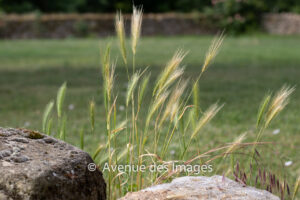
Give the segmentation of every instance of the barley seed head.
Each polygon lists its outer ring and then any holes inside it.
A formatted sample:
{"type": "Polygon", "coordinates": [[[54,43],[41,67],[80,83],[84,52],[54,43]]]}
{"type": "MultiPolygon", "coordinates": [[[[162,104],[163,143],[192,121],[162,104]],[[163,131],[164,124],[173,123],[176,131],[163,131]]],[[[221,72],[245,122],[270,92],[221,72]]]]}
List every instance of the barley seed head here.
{"type": "Polygon", "coordinates": [[[229,154],[235,151],[239,144],[241,144],[241,143],[245,138],[247,133],[244,133],[238,137],[232,144],[228,149],[225,154],[225,157],[228,153],[229,154]]]}
{"type": "Polygon", "coordinates": [[[180,101],[180,100],[187,85],[187,81],[182,82],[184,83],[178,83],[174,90],[172,92],[169,99],[164,112],[161,119],[160,125],[163,123],[166,118],[170,117],[170,121],[173,121],[175,117],[176,113],[177,114],[180,107],[179,105],[180,101]]]}
{"type": "Polygon", "coordinates": [[[206,54],[204,64],[203,64],[201,73],[202,73],[207,70],[207,69],[209,65],[216,56],[218,53],[220,46],[221,46],[224,39],[224,35],[223,32],[217,37],[215,37],[210,47],[209,48],[208,52],[206,54]]]}
{"type": "Polygon", "coordinates": [[[114,84],[114,76],[116,64],[117,63],[113,62],[110,67],[107,68],[107,71],[105,75],[105,87],[107,94],[108,100],[112,99],[111,98],[111,95],[114,84]]]}
{"type": "Polygon", "coordinates": [[[147,117],[146,124],[146,126],[148,126],[153,115],[160,107],[165,101],[169,95],[169,92],[167,91],[162,94],[156,99],[155,100],[152,104],[150,108],[149,113],[147,117]]]}
{"type": "Polygon", "coordinates": [[[126,64],[127,62],[126,48],[125,43],[125,35],[124,20],[123,16],[121,12],[117,12],[115,22],[115,27],[117,35],[119,39],[120,46],[120,50],[123,58],[124,63],[126,64]]]}
{"type": "Polygon", "coordinates": [[[181,69],[177,71],[178,68],[180,64],[186,55],[187,53],[181,50],[177,50],[170,61],[169,61],[160,75],[155,86],[153,93],[154,96],[155,92],[157,97],[158,96],[156,92],[165,88],[167,82],[171,80],[173,79],[169,79],[170,77],[170,76],[174,78],[178,74],[183,72],[182,69],[181,69]],[[174,70],[176,72],[174,74],[174,70]]]}
{"type": "Polygon", "coordinates": [[[129,82],[127,90],[126,106],[128,106],[129,101],[133,94],[137,84],[140,77],[139,73],[134,73],[136,74],[133,74],[130,81],[129,82]]]}
{"type": "Polygon", "coordinates": [[[157,90],[156,97],[157,97],[171,85],[176,80],[184,73],[184,70],[181,68],[176,69],[174,72],[173,71],[163,85],[159,87],[158,92],[157,90]]]}
{"type": "Polygon", "coordinates": [[[131,28],[132,46],[132,51],[135,56],[136,53],[136,49],[137,45],[140,35],[141,31],[142,19],[143,11],[142,7],[137,7],[133,6],[133,14],[131,20],[131,28]]]}
{"type": "Polygon", "coordinates": [[[196,126],[196,127],[191,136],[191,139],[193,139],[197,134],[204,126],[205,125],[216,115],[223,106],[224,105],[219,106],[215,103],[206,110],[203,115],[200,119],[196,126]]]}
{"type": "Polygon", "coordinates": [[[287,105],[289,100],[289,96],[292,94],[295,89],[294,87],[283,86],[276,94],[273,98],[273,99],[270,105],[267,113],[266,118],[265,126],[268,126],[271,121],[276,117],[279,112],[283,110],[286,105],[287,105]]]}

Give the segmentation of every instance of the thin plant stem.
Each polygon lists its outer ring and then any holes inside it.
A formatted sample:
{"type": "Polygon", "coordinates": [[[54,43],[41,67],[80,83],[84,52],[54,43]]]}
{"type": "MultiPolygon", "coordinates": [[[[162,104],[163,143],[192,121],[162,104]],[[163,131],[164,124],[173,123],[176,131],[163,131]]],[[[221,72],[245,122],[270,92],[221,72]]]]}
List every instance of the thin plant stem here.
{"type": "MultiPolygon", "coordinates": [[[[262,126],[259,131],[257,137],[255,141],[255,143],[259,142],[264,131],[266,127],[264,126],[262,126]]],[[[253,148],[250,160],[250,164],[252,165],[254,158],[257,145],[258,144],[254,144],[253,147],[253,148]]]]}
{"type": "Polygon", "coordinates": [[[135,54],[133,54],[132,65],[133,65],[133,69],[132,74],[134,74],[135,70],[135,65],[136,65],[135,61],[136,63],[135,58],[135,54]]]}
{"type": "Polygon", "coordinates": [[[129,82],[130,79],[129,74],[128,65],[129,64],[125,63],[126,72],[128,80],[129,82]]]}

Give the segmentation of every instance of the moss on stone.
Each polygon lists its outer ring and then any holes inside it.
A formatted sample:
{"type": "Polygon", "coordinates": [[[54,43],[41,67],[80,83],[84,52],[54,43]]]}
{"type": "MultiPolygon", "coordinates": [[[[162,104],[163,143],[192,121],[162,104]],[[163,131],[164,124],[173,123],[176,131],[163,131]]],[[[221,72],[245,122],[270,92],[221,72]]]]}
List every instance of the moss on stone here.
{"type": "Polygon", "coordinates": [[[17,130],[20,130],[22,135],[25,137],[32,139],[40,139],[44,138],[44,135],[38,132],[39,131],[34,131],[26,129],[21,128],[17,130]]]}
{"type": "Polygon", "coordinates": [[[28,138],[33,139],[40,139],[44,137],[43,135],[38,132],[34,131],[30,131],[28,134],[28,138]]]}

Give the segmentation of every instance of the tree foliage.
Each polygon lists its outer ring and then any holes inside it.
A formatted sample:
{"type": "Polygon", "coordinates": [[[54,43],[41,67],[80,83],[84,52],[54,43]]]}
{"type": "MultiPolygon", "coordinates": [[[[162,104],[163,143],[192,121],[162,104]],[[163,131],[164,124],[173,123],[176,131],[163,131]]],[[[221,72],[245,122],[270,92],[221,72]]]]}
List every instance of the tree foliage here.
{"type": "Polygon", "coordinates": [[[114,12],[120,9],[124,12],[132,12],[132,2],[136,5],[143,5],[144,11],[147,12],[180,12],[203,11],[208,8],[213,8],[222,4],[224,4],[224,8],[229,12],[239,9],[248,9],[257,8],[262,9],[259,11],[284,12],[289,11],[300,12],[300,2],[297,0],[263,0],[265,1],[257,0],[163,0],[165,1],[157,0],[134,0],[136,1],[128,0],[0,0],[0,8],[3,12],[10,13],[23,13],[37,11],[46,13],[63,12],[114,12]],[[248,7],[241,6],[241,4],[248,5],[248,7]]]}

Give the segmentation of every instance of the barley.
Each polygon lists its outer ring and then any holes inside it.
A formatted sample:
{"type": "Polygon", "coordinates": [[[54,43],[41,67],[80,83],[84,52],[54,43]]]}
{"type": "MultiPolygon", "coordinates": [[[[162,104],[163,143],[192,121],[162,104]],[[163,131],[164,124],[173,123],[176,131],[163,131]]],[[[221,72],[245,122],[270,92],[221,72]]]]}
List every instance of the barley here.
{"type": "Polygon", "coordinates": [[[196,126],[196,127],[193,133],[192,134],[191,139],[193,139],[204,125],[205,125],[216,115],[223,106],[224,105],[219,106],[215,103],[206,110],[196,126]]]}
{"type": "Polygon", "coordinates": [[[261,121],[262,121],[263,116],[268,105],[271,98],[271,95],[267,95],[264,99],[260,106],[258,114],[257,119],[256,127],[258,128],[258,125],[259,127],[261,121]]]}
{"type": "MultiPolygon", "coordinates": [[[[181,50],[177,50],[179,51],[176,51],[171,60],[168,62],[163,71],[160,75],[154,88],[153,95],[157,92],[156,91],[164,87],[167,81],[172,74],[174,75],[173,73],[178,67],[186,55],[186,53],[181,50]]],[[[177,74],[179,72],[178,70],[177,74]]]]}
{"type": "Polygon", "coordinates": [[[127,64],[126,45],[125,47],[125,35],[124,20],[123,16],[121,12],[118,12],[116,15],[115,26],[115,30],[116,28],[117,35],[119,39],[120,49],[124,63],[127,64]]]}
{"type": "Polygon", "coordinates": [[[187,81],[186,81],[181,84],[178,84],[171,94],[168,102],[166,105],[166,107],[161,119],[160,126],[169,115],[170,117],[170,121],[173,121],[175,116],[178,111],[180,106],[179,107],[179,103],[181,96],[182,96],[185,89],[187,85],[187,81]]]}
{"type": "Polygon", "coordinates": [[[105,74],[105,80],[104,78],[106,92],[108,100],[109,102],[111,99],[112,91],[114,84],[114,75],[116,64],[117,63],[112,63],[111,66],[106,69],[108,71],[105,74]]]}
{"type": "Polygon", "coordinates": [[[232,144],[228,149],[225,154],[224,157],[231,153],[235,151],[237,147],[241,144],[241,142],[245,139],[246,133],[243,133],[245,134],[240,135],[232,144]]]}
{"type": "Polygon", "coordinates": [[[169,92],[165,92],[157,98],[152,105],[149,111],[149,113],[147,117],[146,124],[146,126],[147,128],[153,115],[159,108],[164,102],[168,96],[169,94],[169,92]]]}
{"type": "Polygon", "coordinates": [[[103,54],[101,54],[101,66],[103,78],[105,81],[106,76],[109,74],[110,60],[110,44],[107,44],[107,45],[103,54]]]}
{"type": "Polygon", "coordinates": [[[216,104],[214,104],[211,106],[206,110],[201,118],[197,124],[196,127],[191,136],[191,138],[192,140],[203,127],[205,125],[214,117],[223,106],[224,105],[219,106],[216,104]]]}
{"type": "Polygon", "coordinates": [[[146,88],[148,84],[150,78],[150,74],[149,74],[144,78],[143,79],[140,89],[139,87],[138,98],[138,105],[140,106],[142,102],[146,88]]]}
{"type": "Polygon", "coordinates": [[[135,73],[131,78],[131,80],[130,80],[128,85],[127,92],[126,105],[127,107],[133,94],[137,84],[140,77],[139,73],[135,73]]]}
{"type": "Polygon", "coordinates": [[[184,73],[184,70],[181,68],[176,69],[171,75],[170,73],[170,75],[163,85],[160,87],[159,88],[156,94],[156,98],[157,97],[164,91],[177,79],[184,73]]]}
{"type": "Polygon", "coordinates": [[[136,49],[137,45],[140,35],[141,31],[142,19],[143,11],[142,7],[136,8],[138,7],[133,6],[133,13],[131,21],[131,28],[132,46],[132,51],[135,56],[136,52],[136,49]]]}
{"type": "Polygon", "coordinates": [[[287,105],[289,100],[289,96],[292,94],[295,89],[294,87],[283,86],[276,94],[271,103],[267,113],[266,118],[265,126],[267,127],[272,120],[273,119],[276,117],[279,112],[283,110],[286,105],[287,105]]]}
{"type": "Polygon", "coordinates": [[[202,73],[207,70],[207,69],[209,65],[216,56],[218,53],[220,46],[221,46],[224,39],[224,35],[222,32],[221,35],[218,37],[214,38],[214,39],[205,57],[205,59],[204,64],[203,64],[201,73],[202,73]]]}

